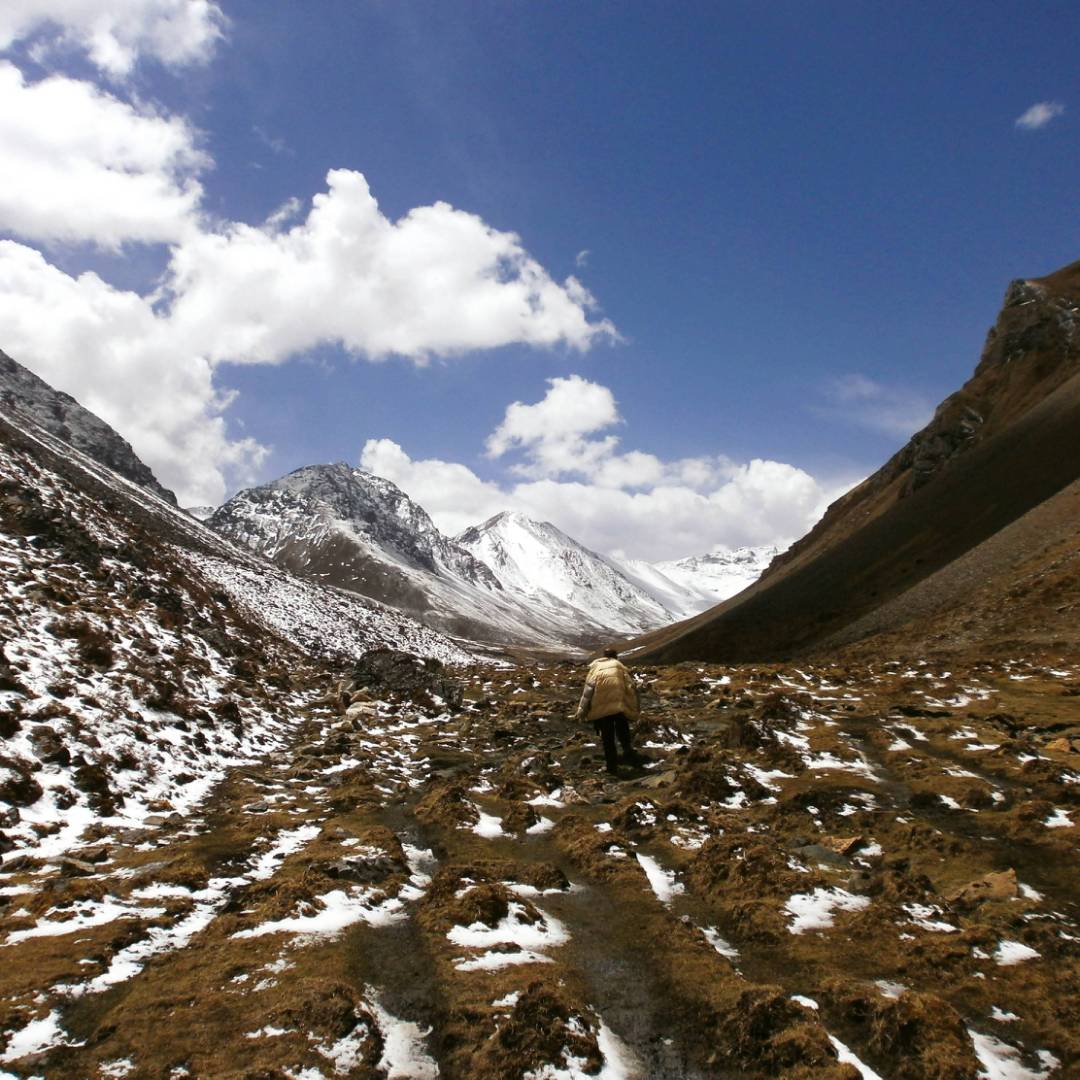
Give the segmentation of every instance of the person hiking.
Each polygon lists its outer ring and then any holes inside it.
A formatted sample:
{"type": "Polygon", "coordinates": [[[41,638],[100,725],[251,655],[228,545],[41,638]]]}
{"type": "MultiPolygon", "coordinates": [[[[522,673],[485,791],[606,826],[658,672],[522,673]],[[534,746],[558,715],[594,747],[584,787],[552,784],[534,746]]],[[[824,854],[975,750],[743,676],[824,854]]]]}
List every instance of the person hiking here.
{"type": "Polygon", "coordinates": [[[616,737],[622,748],[624,761],[635,765],[640,759],[633,749],[630,722],[639,719],[639,705],[637,689],[626,667],[620,662],[614,649],[607,649],[602,656],[590,664],[582,696],[575,714],[576,721],[586,717],[591,720],[602,741],[607,773],[618,776],[618,758],[616,750],[616,737]]]}

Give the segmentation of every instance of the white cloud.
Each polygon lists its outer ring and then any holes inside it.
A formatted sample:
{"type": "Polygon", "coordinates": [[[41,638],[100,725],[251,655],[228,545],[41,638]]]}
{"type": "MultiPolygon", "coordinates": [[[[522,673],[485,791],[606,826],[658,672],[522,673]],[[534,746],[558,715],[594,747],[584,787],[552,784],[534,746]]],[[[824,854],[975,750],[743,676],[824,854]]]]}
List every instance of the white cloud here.
{"type": "Polygon", "coordinates": [[[934,406],[921,394],[907,388],[886,385],[857,372],[834,378],[825,389],[827,402],[814,408],[815,412],[831,419],[906,439],[926,425],[933,416],[934,406]]]}
{"type": "Polygon", "coordinates": [[[0,145],[4,146],[5,177],[0,189],[0,227],[34,240],[74,242],[86,241],[115,250],[127,241],[152,242],[176,241],[192,230],[203,190],[194,177],[210,160],[197,148],[194,130],[182,119],[140,111],[87,83],[57,76],[29,85],[15,66],[0,61],[0,145]]]}
{"type": "MultiPolygon", "coordinates": [[[[490,229],[481,219],[441,203],[416,209],[396,223],[381,215],[361,173],[331,172],[329,193],[315,197],[308,217],[285,232],[280,228],[299,208],[288,202],[262,228],[232,223],[213,233],[190,227],[171,250],[167,289],[149,296],[113,289],[93,273],[70,278],[31,249],[12,242],[3,244],[0,314],[5,336],[0,347],[113,424],[182,500],[203,504],[219,501],[228,483],[250,475],[265,451],[254,440],[229,440],[222,415],[230,403],[214,386],[215,369],[224,362],[278,363],[321,342],[340,342],[354,353],[375,358],[395,353],[418,360],[515,342],[587,348],[595,338],[616,335],[608,321],[589,321],[590,297],[571,279],[559,286],[526,252],[515,235],[490,229]]],[[[32,197],[24,192],[21,208],[28,215],[32,197]]]]}
{"type": "Polygon", "coordinates": [[[618,452],[616,439],[596,434],[619,420],[611,390],[577,377],[551,380],[546,397],[533,406],[515,402],[487,444],[500,452],[511,445],[525,449],[526,461],[510,470],[531,479],[501,484],[483,479],[466,466],[436,459],[413,460],[402,447],[388,439],[368,440],[361,454],[361,467],[392,480],[425,507],[442,530],[454,534],[502,510],[513,509],[553,523],[588,546],[604,553],[624,552],[631,557],[659,560],[747,544],[773,543],[784,546],[806,532],[847,485],[828,489],[805,471],[789,464],[760,459],[738,464],[721,455],[668,462],[640,451],[618,452]],[[583,479],[562,478],[575,473],[583,479]]]}
{"type": "Polygon", "coordinates": [[[539,346],[567,345],[583,350],[599,339],[617,336],[608,320],[589,320],[595,301],[574,277],[557,284],[525,250],[516,234],[494,230],[478,217],[441,202],[414,209],[396,222],[382,214],[361,172],[337,169],[327,174],[328,192],[314,196],[307,219],[282,232],[273,220],[261,228],[240,224],[191,237],[174,250],[168,283],[175,296],[172,319],[179,332],[215,361],[274,363],[321,342],[339,342],[352,352],[372,358],[398,355],[418,360],[517,343],[539,346]]]}
{"type": "Polygon", "coordinates": [[[575,265],[580,268],[586,267],[591,253],[589,249],[582,249],[577,254],[575,258],[575,265]]]}
{"type": "Polygon", "coordinates": [[[1065,107],[1061,102],[1044,101],[1032,105],[1020,116],[1015,120],[1015,126],[1027,130],[1038,130],[1048,125],[1051,121],[1065,112],[1065,107]]]}
{"type": "Polygon", "coordinates": [[[601,465],[613,457],[618,441],[614,436],[589,440],[587,436],[620,422],[615,397],[609,389],[575,374],[565,378],[550,378],[546,396],[536,404],[513,403],[506,410],[503,421],[487,440],[486,450],[489,457],[498,458],[515,449],[523,449],[528,460],[515,466],[514,470],[528,476],[541,477],[573,473],[594,474],[601,465]]]}
{"type": "Polygon", "coordinates": [[[121,432],[164,484],[175,490],[182,505],[219,503],[225,491],[225,471],[237,483],[249,482],[266,452],[252,439],[230,440],[221,414],[230,402],[214,388],[212,367],[206,358],[188,348],[172,331],[167,319],[156,314],[148,301],[134,293],[115,289],[90,272],[73,278],[46,262],[39,252],[11,241],[0,241],[0,322],[4,335],[0,347],[55,387],[70,394],[121,432]]]}
{"type": "MultiPolygon", "coordinates": [[[[214,164],[199,148],[199,135],[184,118],[133,103],[90,83],[57,75],[32,83],[9,61],[0,61],[0,139],[7,167],[0,191],[0,233],[40,243],[90,244],[117,253],[130,243],[168,245],[167,273],[140,293],[114,288],[95,274],[69,275],[23,244],[0,239],[0,347],[113,424],[183,502],[217,503],[228,485],[251,477],[266,450],[252,439],[230,440],[223,416],[232,401],[214,380],[223,363],[279,363],[324,343],[339,344],[354,355],[376,360],[397,354],[417,362],[512,344],[581,349],[619,336],[580,281],[572,276],[558,283],[531,257],[516,234],[493,229],[479,217],[441,202],[415,208],[394,222],[382,214],[361,172],[339,169],[327,173],[328,189],[305,205],[291,197],[260,226],[216,220],[204,211],[199,174],[214,164]]],[[[62,45],[82,47],[109,77],[125,75],[143,54],[173,65],[205,59],[220,36],[224,20],[217,5],[203,0],[0,0],[0,50],[22,40],[43,60],[62,45]]]]}
{"type": "Polygon", "coordinates": [[[33,39],[35,53],[42,58],[58,46],[83,50],[96,67],[113,79],[128,76],[141,56],[147,56],[173,67],[207,61],[223,35],[225,19],[218,4],[209,0],[4,0],[0,7],[0,52],[20,41],[33,39]]]}

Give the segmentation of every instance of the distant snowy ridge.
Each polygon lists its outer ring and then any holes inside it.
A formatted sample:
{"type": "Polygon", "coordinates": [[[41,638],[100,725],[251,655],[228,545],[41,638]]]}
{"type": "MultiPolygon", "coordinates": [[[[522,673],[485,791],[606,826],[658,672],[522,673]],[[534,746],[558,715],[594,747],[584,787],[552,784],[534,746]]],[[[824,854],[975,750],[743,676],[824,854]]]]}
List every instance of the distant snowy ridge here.
{"type": "Polygon", "coordinates": [[[779,553],[780,549],[774,546],[743,547],[729,551],[715,551],[709,554],[656,563],[652,565],[669,579],[710,597],[714,605],[742,591],[756,581],[779,553]]]}
{"type": "Polygon", "coordinates": [[[540,522],[518,512],[503,512],[460,534],[455,540],[488,566],[506,590],[529,598],[534,604],[549,602],[552,598],[619,633],[639,633],[699,613],[753,583],[776,554],[776,548],[745,548],[657,564],[636,560],[617,560],[592,551],[548,522],[540,522]]]}
{"type": "Polygon", "coordinates": [[[503,512],[479,525],[465,530],[455,541],[489,567],[504,589],[528,599],[531,605],[567,606],[578,612],[581,620],[590,620],[618,633],[638,633],[671,621],[672,610],[625,575],[618,565],[585,547],[548,522],[539,522],[517,512],[503,512]]]}

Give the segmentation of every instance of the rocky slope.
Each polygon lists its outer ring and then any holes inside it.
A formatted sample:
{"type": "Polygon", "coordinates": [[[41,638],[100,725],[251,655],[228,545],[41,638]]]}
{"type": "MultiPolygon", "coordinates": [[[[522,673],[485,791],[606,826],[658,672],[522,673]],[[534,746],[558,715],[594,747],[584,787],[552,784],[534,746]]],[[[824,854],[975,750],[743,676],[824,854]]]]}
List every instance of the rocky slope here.
{"type": "Polygon", "coordinates": [[[448,639],[361,599],[299,580],[248,552],[234,547],[149,491],[137,487],[19,415],[0,409],[0,750],[0,852],[64,851],[87,826],[104,819],[133,826],[150,814],[184,812],[200,801],[225,768],[282,744],[288,733],[281,713],[303,700],[305,681],[324,664],[379,646],[398,646],[443,659],[463,660],[469,654],[448,639]]]}
{"type": "Polygon", "coordinates": [[[0,350],[0,405],[9,412],[16,411],[34,423],[135,484],[146,488],[172,504],[177,504],[174,494],[159,483],[151,471],[135,454],[130,444],[102,420],[82,406],[69,395],[58,391],[0,350]]]}
{"type": "Polygon", "coordinates": [[[491,570],[466,550],[441,534],[425,511],[389,481],[342,463],[306,467],[264,486],[238,493],[207,520],[215,531],[262,554],[299,575],[369,597],[413,615],[425,623],[457,635],[490,642],[523,641],[541,647],[558,648],[603,632],[595,622],[567,631],[567,619],[549,620],[544,612],[534,616],[506,591],[491,570]]]}
{"type": "MultiPolygon", "coordinates": [[[[711,612],[640,641],[642,656],[658,659],[713,658],[766,658],[798,655],[839,640],[855,640],[855,627],[880,634],[909,620],[903,596],[985,543],[1001,553],[993,538],[1080,478],[1080,338],[1076,332],[1080,303],[1080,263],[1045,278],[1012,283],[972,380],[940,406],[932,422],[872,477],[837,502],[814,530],[778,559],[755,586],[711,612]],[[895,620],[873,619],[874,612],[891,612],[895,620]]],[[[982,565],[998,595],[1011,593],[1019,551],[1007,558],[986,558],[982,565]]],[[[937,604],[924,588],[918,618],[931,621],[967,602],[967,595],[941,590],[937,604]]],[[[1039,636],[1042,616],[1033,608],[1028,623],[1014,627],[1016,637],[1039,636]]],[[[984,618],[972,609],[974,623],[984,618]]]]}
{"type": "Polygon", "coordinates": [[[645,712],[637,738],[650,760],[614,781],[601,780],[595,736],[568,719],[583,674],[571,668],[461,669],[427,674],[406,656],[359,664],[340,682],[327,670],[323,697],[281,709],[297,737],[226,777],[199,812],[92,831],[66,851],[4,862],[0,939],[9,962],[0,969],[0,1063],[15,1076],[277,1077],[454,1080],[867,1080],[1066,1080],[1080,1067],[1080,911],[1076,897],[1080,730],[1071,704],[1080,682],[1076,661],[938,666],[887,664],[650,668],[638,672],[645,712]]]}

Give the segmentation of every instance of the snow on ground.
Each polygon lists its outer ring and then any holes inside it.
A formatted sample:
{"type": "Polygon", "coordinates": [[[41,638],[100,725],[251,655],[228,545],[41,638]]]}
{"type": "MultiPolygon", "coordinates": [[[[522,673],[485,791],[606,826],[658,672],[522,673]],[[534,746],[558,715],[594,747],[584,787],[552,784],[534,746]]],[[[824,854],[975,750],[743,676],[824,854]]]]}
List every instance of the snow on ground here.
{"type": "Polygon", "coordinates": [[[636,857],[658,899],[665,905],[670,905],[674,897],[684,891],[684,886],[676,880],[675,872],[663,869],[654,858],[638,853],[636,857]]]}
{"type": "Polygon", "coordinates": [[[332,652],[352,656],[375,647],[392,647],[452,664],[467,663],[477,658],[443,634],[423,626],[403,614],[352,594],[298,579],[272,564],[252,561],[251,565],[229,558],[176,549],[177,557],[223,589],[248,616],[309,653],[332,652]]]}
{"type": "Polygon", "coordinates": [[[30,1055],[37,1054],[54,1047],[68,1045],[81,1045],[70,1041],[60,1024],[60,1017],[58,1012],[54,1010],[44,1017],[30,1022],[11,1037],[4,1052],[0,1057],[0,1062],[9,1063],[30,1055]]]}
{"type": "Polygon", "coordinates": [[[721,936],[715,928],[711,927],[702,927],[702,932],[709,944],[721,955],[728,959],[733,961],[739,959],[739,951],[721,936]]]}
{"type": "Polygon", "coordinates": [[[1036,950],[1020,942],[1009,940],[1001,940],[994,954],[995,963],[1001,966],[1013,966],[1039,957],[1040,955],[1036,950]]]}
{"type": "Polygon", "coordinates": [[[480,922],[467,926],[456,925],[451,928],[447,935],[449,942],[480,954],[457,959],[455,968],[462,971],[492,970],[516,964],[551,962],[543,951],[563,945],[570,938],[562,921],[534,906],[527,907],[520,902],[510,902],[507,914],[493,927],[480,922]],[[515,946],[514,951],[503,951],[502,946],[515,946]]]}
{"type": "Polygon", "coordinates": [[[390,1013],[374,997],[369,996],[367,1003],[377,1023],[383,1042],[383,1054],[378,1064],[378,1068],[385,1071],[387,1080],[434,1080],[439,1074],[438,1066],[427,1052],[425,1040],[430,1031],[424,1032],[413,1022],[401,1020],[390,1013]]]}
{"type": "Polygon", "coordinates": [[[789,930],[791,934],[801,934],[811,930],[827,929],[833,925],[833,912],[837,910],[844,911],[856,911],[868,907],[870,902],[869,898],[854,895],[840,888],[829,889],[817,888],[811,893],[797,894],[790,897],[785,906],[785,910],[793,917],[789,930]]]}
{"type": "Polygon", "coordinates": [[[1023,1065],[1021,1052],[1017,1048],[990,1035],[985,1035],[969,1029],[968,1033],[972,1040],[976,1054],[983,1069],[979,1075],[979,1080],[1047,1080],[1061,1065],[1054,1055],[1045,1050],[1037,1051],[1037,1056],[1042,1067],[1037,1070],[1023,1065]]]}
{"type": "Polygon", "coordinates": [[[829,1035],[829,1039],[837,1052],[838,1060],[843,1064],[850,1064],[856,1068],[864,1080],[885,1080],[880,1075],[860,1060],[847,1046],[834,1036],[829,1035]]]}
{"type": "MultiPolygon", "coordinates": [[[[595,1029],[595,1035],[597,1046],[602,1056],[600,1072],[586,1072],[588,1061],[574,1055],[569,1048],[563,1048],[561,1065],[547,1064],[538,1069],[525,1072],[521,1080],[638,1080],[642,1076],[640,1064],[630,1049],[611,1029],[603,1020],[598,1020],[595,1029]]],[[[573,1017],[571,1023],[578,1034],[583,1034],[586,1028],[579,1018],[573,1017]]]]}

